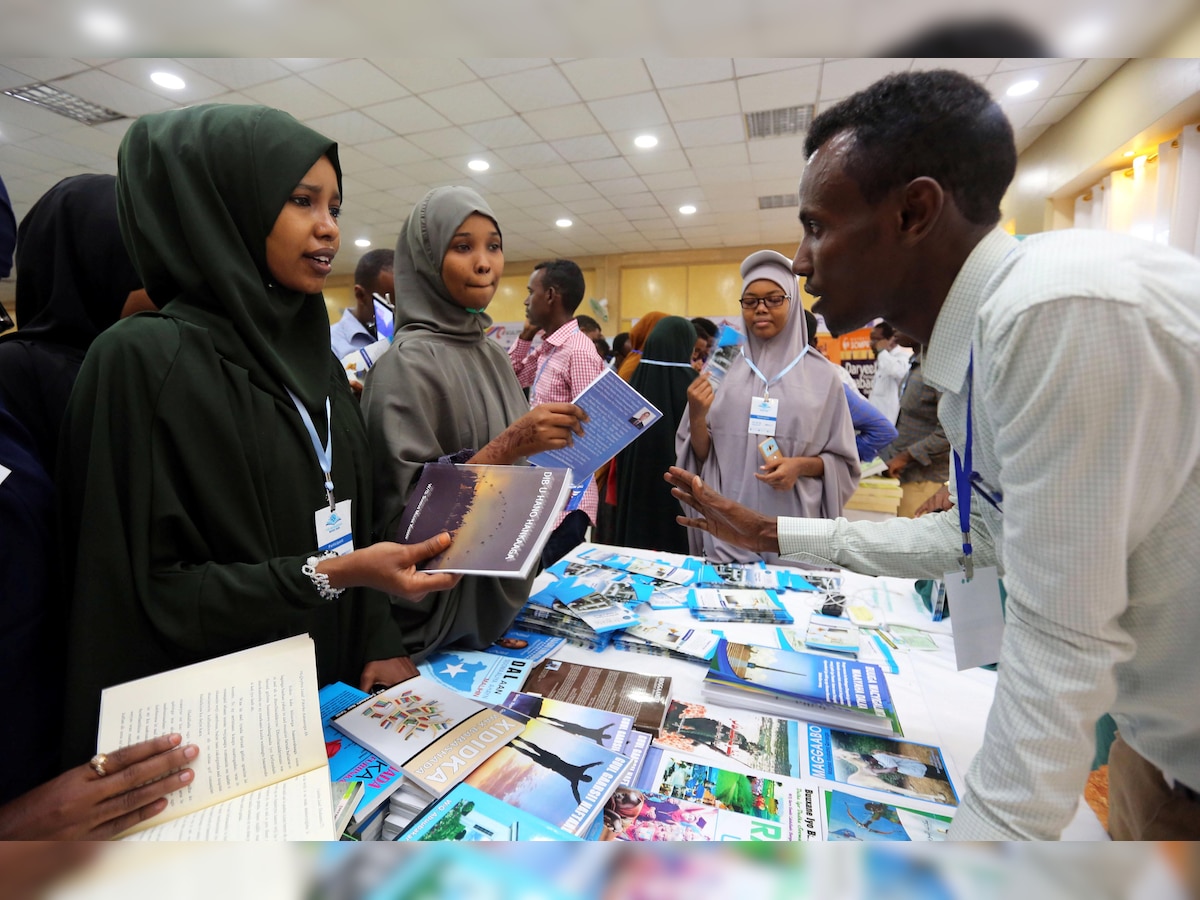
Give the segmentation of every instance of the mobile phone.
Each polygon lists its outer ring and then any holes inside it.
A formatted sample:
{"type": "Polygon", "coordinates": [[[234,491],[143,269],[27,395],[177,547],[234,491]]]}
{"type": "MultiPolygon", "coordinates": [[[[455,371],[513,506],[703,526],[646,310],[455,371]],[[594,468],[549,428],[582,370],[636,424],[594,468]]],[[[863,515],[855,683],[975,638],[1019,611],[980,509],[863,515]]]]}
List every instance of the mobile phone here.
{"type": "Polygon", "coordinates": [[[759,444],[759,451],[765,461],[770,462],[775,460],[782,459],[782,454],[778,445],[774,437],[768,437],[759,444]]]}

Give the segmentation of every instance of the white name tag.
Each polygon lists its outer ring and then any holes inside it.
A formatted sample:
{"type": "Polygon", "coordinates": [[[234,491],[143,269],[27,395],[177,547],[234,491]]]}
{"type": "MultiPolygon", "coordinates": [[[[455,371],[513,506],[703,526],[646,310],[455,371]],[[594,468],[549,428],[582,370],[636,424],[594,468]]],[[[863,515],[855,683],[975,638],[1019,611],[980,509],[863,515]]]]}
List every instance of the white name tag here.
{"type": "Polygon", "coordinates": [[[332,550],[340,556],[354,551],[352,532],[351,500],[347,499],[337,503],[332,511],[325,505],[314,512],[314,518],[318,550],[323,552],[332,550]]]}
{"type": "Polygon", "coordinates": [[[999,660],[1004,621],[997,570],[993,567],[975,568],[973,577],[969,582],[961,570],[946,573],[944,580],[950,611],[957,666],[959,670],[995,663],[999,660]]]}
{"type": "Polygon", "coordinates": [[[753,397],[751,406],[749,422],[749,433],[759,435],[774,436],[776,432],[779,399],[765,399],[761,397],[753,397]]]}

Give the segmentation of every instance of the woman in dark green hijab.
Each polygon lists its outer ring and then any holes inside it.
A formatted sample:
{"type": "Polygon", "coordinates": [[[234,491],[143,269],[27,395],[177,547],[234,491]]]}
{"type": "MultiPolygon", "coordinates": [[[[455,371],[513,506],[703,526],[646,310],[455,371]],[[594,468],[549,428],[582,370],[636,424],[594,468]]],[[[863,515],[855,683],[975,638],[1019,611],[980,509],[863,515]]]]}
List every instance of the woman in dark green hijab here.
{"type": "Polygon", "coordinates": [[[446,536],[413,547],[370,543],[370,467],[363,424],[340,365],[330,351],[322,287],[339,244],[341,178],[335,144],[279,110],[214,104],[141,117],[127,132],[118,157],[118,207],[121,232],[140,277],[162,310],[126,319],[91,345],[72,395],[61,440],[60,480],[72,587],[67,623],[66,764],[77,763],[94,753],[101,688],[306,631],[314,638],[321,682],[392,683],[413,672],[385,597],[371,588],[415,598],[454,585],[454,576],[417,574],[413,565],[445,546],[446,536]],[[354,541],[337,548],[346,555],[323,557],[318,550],[330,545],[331,498],[354,541]]]}

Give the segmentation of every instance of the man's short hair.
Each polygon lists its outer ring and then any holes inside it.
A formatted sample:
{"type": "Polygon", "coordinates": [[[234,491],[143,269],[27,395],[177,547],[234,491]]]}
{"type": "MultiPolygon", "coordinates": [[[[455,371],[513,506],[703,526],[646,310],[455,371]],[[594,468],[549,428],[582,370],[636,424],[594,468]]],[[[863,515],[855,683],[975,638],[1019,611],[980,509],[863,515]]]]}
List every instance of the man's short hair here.
{"type": "Polygon", "coordinates": [[[838,133],[850,132],[854,138],[846,156],[846,172],[855,180],[868,203],[876,204],[888,193],[923,175],[935,179],[952,198],[963,215],[975,225],[992,225],[1000,220],[1000,203],[1016,169],[1016,151],[1011,124],[985,88],[968,76],[947,69],[889,75],[819,115],[813,122],[805,142],[806,159],[838,133]]]}
{"type": "Polygon", "coordinates": [[[572,315],[582,301],[585,290],[585,282],[582,272],[577,264],[570,260],[557,259],[537,264],[533,270],[542,272],[542,287],[553,287],[562,298],[565,311],[572,315]]]}
{"type": "Polygon", "coordinates": [[[702,317],[697,317],[690,320],[696,330],[698,337],[703,337],[706,339],[716,338],[718,330],[717,326],[709,319],[702,317]]]}
{"type": "Polygon", "coordinates": [[[373,285],[377,282],[381,272],[394,270],[394,250],[380,248],[369,251],[360,258],[355,269],[355,284],[364,286],[373,285]]]}
{"type": "Polygon", "coordinates": [[[573,317],[577,323],[580,330],[585,332],[590,331],[602,332],[602,329],[598,321],[588,315],[577,315],[573,317]]]}
{"type": "Polygon", "coordinates": [[[620,332],[613,338],[612,345],[612,349],[615,354],[624,352],[627,348],[629,343],[629,332],[620,332]]]}
{"type": "Polygon", "coordinates": [[[881,320],[872,327],[872,331],[877,330],[880,332],[884,339],[890,339],[894,337],[896,333],[895,329],[887,321],[881,320]]]}

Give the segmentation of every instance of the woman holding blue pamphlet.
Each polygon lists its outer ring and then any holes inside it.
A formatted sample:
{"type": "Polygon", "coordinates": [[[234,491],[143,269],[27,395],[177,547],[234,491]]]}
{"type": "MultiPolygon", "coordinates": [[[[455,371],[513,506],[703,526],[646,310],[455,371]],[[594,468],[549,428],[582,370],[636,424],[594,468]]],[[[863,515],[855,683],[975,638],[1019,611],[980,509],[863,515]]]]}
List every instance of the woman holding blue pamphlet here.
{"type": "MultiPolygon", "coordinates": [[[[746,257],[741,266],[743,281],[740,301],[746,337],[743,354],[732,363],[716,391],[706,374],[698,377],[688,390],[688,415],[682,419],[676,437],[677,465],[704,478],[714,489],[766,514],[799,517],[838,517],[857,486],[860,470],[850,414],[838,374],[809,347],[797,281],[788,259],[775,251],[763,250],[746,257]]],[[[775,561],[775,553],[763,556],[714,538],[709,533],[692,531],[690,551],[720,562],[775,561]]]]}
{"type": "Polygon", "coordinates": [[[619,545],[660,551],[688,553],[688,532],[674,520],[680,513],[680,503],[671,496],[670,487],[660,476],[675,460],[675,430],[687,411],[687,389],[697,376],[690,363],[696,342],[696,328],[685,318],[670,315],[657,323],[644,344],[640,363],[631,376],[631,386],[662,412],[662,416],[617,455],[617,495],[614,542],[619,545]]]}
{"type": "MultiPolygon", "coordinates": [[[[395,334],[392,347],[378,360],[365,387],[362,405],[373,455],[376,505],[375,526],[378,537],[393,539],[407,500],[426,463],[440,461],[500,465],[523,463],[530,454],[566,446],[583,430],[584,412],[571,403],[549,403],[530,410],[504,349],[486,335],[492,321],[485,311],[497,289],[504,265],[503,240],[495,214],[474,190],[458,186],[433,189],[413,209],[398,238],[394,272],[396,292],[395,334]]],[[[407,654],[417,661],[439,647],[454,644],[483,650],[504,633],[528,598],[533,572],[527,579],[466,576],[451,589],[429,594],[417,602],[393,597],[392,615],[402,631],[407,654]]]]}

